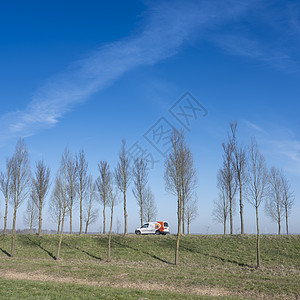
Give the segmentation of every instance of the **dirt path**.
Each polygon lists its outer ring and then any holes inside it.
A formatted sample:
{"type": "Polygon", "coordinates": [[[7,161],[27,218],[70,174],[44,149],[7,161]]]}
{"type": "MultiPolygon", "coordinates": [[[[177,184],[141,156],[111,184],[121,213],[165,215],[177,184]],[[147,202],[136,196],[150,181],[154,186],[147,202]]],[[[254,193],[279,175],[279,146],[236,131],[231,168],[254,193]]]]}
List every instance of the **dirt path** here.
{"type": "Polygon", "coordinates": [[[204,296],[233,296],[233,294],[223,289],[219,288],[211,288],[205,287],[197,288],[192,290],[187,288],[181,288],[169,286],[157,283],[139,283],[125,282],[113,283],[106,281],[100,281],[100,282],[83,279],[76,279],[68,277],[63,278],[46,275],[41,272],[22,273],[8,270],[10,271],[5,271],[0,274],[0,278],[20,280],[41,281],[45,282],[68,283],[77,284],[89,286],[106,287],[123,288],[143,290],[167,291],[171,292],[175,292],[185,294],[194,294],[204,296]]]}

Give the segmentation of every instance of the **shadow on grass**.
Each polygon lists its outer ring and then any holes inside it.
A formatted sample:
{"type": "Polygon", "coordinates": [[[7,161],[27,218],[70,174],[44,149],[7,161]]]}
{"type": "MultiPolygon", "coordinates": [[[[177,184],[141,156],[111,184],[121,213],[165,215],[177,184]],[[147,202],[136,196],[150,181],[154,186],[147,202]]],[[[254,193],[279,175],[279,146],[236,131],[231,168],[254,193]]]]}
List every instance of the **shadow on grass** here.
{"type": "Polygon", "coordinates": [[[102,258],[97,256],[90,253],[85,250],[81,249],[77,246],[76,245],[72,246],[67,243],[63,241],[62,240],[62,244],[63,244],[70,248],[71,249],[73,248],[93,258],[101,261],[103,260],[102,258]]]}
{"type": "Polygon", "coordinates": [[[242,267],[247,267],[253,269],[255,269],[255,267],[248,264],[239,262],[235,260],[225,258],[218,256],[205,253],[198,251],[194,250],[196,249],[191,249],[180,245],[180,248],[190,252],[200,254],[205,256],[208,257],[220,260],[220,261],[230,263],[235,264],[242,267]]]}
{"type": "Polygon", "coordinates": [[[149,256],[164,263],[171,265],[174,265],[174,263],[172,263],[161,258],[155,255],[150,253],[143,250],[138,249],[133,247],[114,240],[113,242],[112,240],[112,242],[121,246],[125,248],[128,248],[138,252],[140,252],[149,256]]]}
{"type": "Polygon", "coordinates": [[[0,251],[1,251],[6,255],[9,257],[11,257],[11,254],[9,253],[5,250],[1,248],[0,247],[0,251]]]}
{"type": "Polygon", "coordinates": [[[74,248],[91,257],[98,260],[102,261],[103,259],[100,257],[99,257],[87,252],[87,251],[84,250],[79,248],[80,247],[74,246],[74,248]]]}
{"type": "MultiPolygon", "coordinates": [[[[37,246],[45,252],[52,258],[55,260],[56,260],[56,257],[49,251],[40,245],[41,244],[37,242],[31,239],[31,238],[27,236],[27,239],[33,244],[37,246]]],[[[40,238],[41,240],[41,237],[40,238]]]]}

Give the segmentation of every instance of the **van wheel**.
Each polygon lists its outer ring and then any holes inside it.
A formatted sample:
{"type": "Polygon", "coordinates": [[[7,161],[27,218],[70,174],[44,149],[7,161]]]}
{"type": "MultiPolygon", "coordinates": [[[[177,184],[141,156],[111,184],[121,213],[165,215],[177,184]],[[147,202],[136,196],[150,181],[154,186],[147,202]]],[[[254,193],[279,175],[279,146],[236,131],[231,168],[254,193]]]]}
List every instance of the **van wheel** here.
{"type": "Polygon", "coordinates": [[[160,231],[158,229],[155,233],[156,235],[160,235],[160,231]]]}
{"type": "Polygon", "coordinates": [[[136,232],[137,235],[141,235],[141,232],[139,231],[136,232]]]}

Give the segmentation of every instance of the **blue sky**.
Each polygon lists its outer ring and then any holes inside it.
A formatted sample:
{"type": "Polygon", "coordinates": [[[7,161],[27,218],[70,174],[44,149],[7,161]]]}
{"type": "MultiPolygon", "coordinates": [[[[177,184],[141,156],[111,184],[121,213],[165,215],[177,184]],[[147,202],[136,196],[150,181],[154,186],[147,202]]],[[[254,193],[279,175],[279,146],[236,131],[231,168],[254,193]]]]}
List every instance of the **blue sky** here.
{"type": "MultiPolygon", "coordinates": [[[[0,67],[0,94],[1,100],[0,123],[0,169],[4,168],[5,158],[12,154],[16,141],[20,136],[24,137],[29,149],[32,168],[38,159],[43,158],[51,168],[53,178],[57,170],[61,155],[67,145],[74,154],[83,148],[86,153],[92,175],[97,177],[97,163],[101,160],[107,160],[115,168],[122,138],[126,138],[128,149],[137,143],[158,161],[150,172],[149,180],[158,208],[158,219],[169,220],[172,229],[176,227],[176,199],[165,191],[163,176],[164,157],[144,138],[144,134],[162,117],[178,130],[182,126],[169,110],[187,91],[209,112],[192,121],[186,136],[194,155],[198,176],[199,218],[191,225],[192,233],[217,233],[222,231],[222,225],[214,222],[211,216],[213,201],[217,199],[216,174],[222,162],[222,150],[221,143],[225,140],[230,121],[239,121],[238,133],[240,141],[245,144],[249,144],[251,136],[256,136],[261,150],[266,157],[268,166],[277,166],[285,172],[295,191],[296,199],[290,220],[290,232],[299,233],[300,195],[299,181],[300,173],[300,106],[299,99],[300,59],[298,50],[300,45],[300,4],[296,1],[221,1],[210,1],[17,1],[1,2],[0,13],[0,67]]],[[[138,208],[131,192],[128,196],[129,230],[133,231],[139,224],[138,208]]],[[[255,233],[255,218],[253,208],[246,203],[245,210],[246,233],[255,233]]],[[[261,206],[262,228],[263,233],[276,233],[277,228],[265,215],[261,206]]],[[[44,227],[51,228],[56,226],[48,220],[46,205],[44,212],[44,227]]],[[[17,228],[23,228],[22,216],[25,202],[18,213],[17,228]]],[[[116,216],[123,222],[121,204],[116,208],[116,216]]],[[[239,230],[238,210],[234,220],[235,232],[239,230]]],[[[100,230],[101,219],[90,230],[100,230]]],[[[1,201],[2,216],[4,206],[1,201]]]]}

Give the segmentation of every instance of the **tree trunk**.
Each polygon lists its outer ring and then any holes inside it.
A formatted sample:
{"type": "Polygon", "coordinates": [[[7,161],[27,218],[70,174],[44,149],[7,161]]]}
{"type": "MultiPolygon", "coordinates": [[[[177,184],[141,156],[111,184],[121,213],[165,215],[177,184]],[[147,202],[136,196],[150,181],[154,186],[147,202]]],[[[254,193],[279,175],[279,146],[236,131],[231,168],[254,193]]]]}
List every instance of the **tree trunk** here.
{"type": "Polygon", "coordinates": [[[261,267],[260,266],[260,239],[259,222],[258,212],[258,208],[256,205],[256,214],[257,230],[257,243],[256,247],[257,253],[257,268],[261,267]]]}
{"type": "Polygon", "coordinates": [[[8,199],[6,199],[5,206],[5,211],[4,222],[4,226],[3,235],[6,236],[7,232],[7,222],[8,206],[8,199]]]}
{"type": "Polygon", "coordinates": [[[126,192],[124,192],[124,235],[127,235],[127,218],[128,214],[127,216],[126,203],[126,192]]]}
{"type": "Polygon", "coordinates": [[[233,206],[232,199],[233,201],[232,197],[231,190],[229,195],[230,203],[230,233],[232,236],[233,232],[233,206]]]}
{"type": "Polygon", "coordinates": [[[88,228],[88,221],[86,221],[86,223],[85,234],[87,234],[88,228]]]}
{"type": "Polygon", "coordinates": [[[30,221],[30,236],[32,233],[33,219],[33,211],[31,212],[30,221]]]}
{"type": "Polygon", "coordinates": [[[286,231],[287,235],[289,235],[288,224],[288,213],[287,206],[285,210],[287,211],[285,211],[286,217],[286,231]]]}
{"type": "Polygon", "coordinates": [[[43,202],[39,201],[39,227],[38,236],[40,237],[42,234],[42,203],[43,202]]]}
{"type": "Polygon", "coordinates": [[[61,228],[58,247],[57,253],[56,260],[59,260],[60,256],[60,252],[61,246],[63,235],[63,230],[64,224],[65,212],[63,212],[63,214],[61,224],[61,228]]]}
{"type": "Polygon", "coordinates": [[[226,225],[227,219],[225,216],[224,221],[224,225],[223,223],[224,227],[223,225],[224,229],[224,233],[222,234],[226,235],[226,225]]]}
{"type": "Polygon", "coordinates": [[[57,234],[59,234],[60,227],[61,221],[61,212],[60,210],[59,216],[58,225],[57,234]]]}
{"type": "Polygon", "coordinates": [[[80,200],[80,224],[79,235],[82,235],[83,219],[82,203],[82,193],[81,191],[80,200]]]}
{"type": "Polygon", "coordinates": [[[188,237],[190,234],[190,230],[189,232],[190,226],[190,222],[188,219],[187,224],[187,229],[188,237]]]}
{"type": "Polygon", "coordinates": [[[243,206],[242,191],[242,185],[240,182],[240,188],[239,186],[240,192],[240,212],[241,228],[241,233],[243,236],[244,232],[244,225],[243,210],[243,206]]]}
{"type": "Polygon", "coordinates": [[[71,199],[70,210],[70,234],[72,234],[72,206],[73,204],[71,199]]]}
{"type": "Polygon", "coordinates": [[[185,200],[183,197],[182,206],[182,233],[184,236],[185,232],[185,200]]]}
{"type": "Polygon", "coordinates": [[[103,234],[105,234],[105,204],[104,202],[103,211],[103,234]]]}
{"type": "Polygon", "coordinates": [[[88,214],[86,222],[85,234],[87,234],[88,228],[89,222],[90,224],[91,209],[91,204],[92,204],[90,200],[88,214]]]}
{"type": "Polygon", "coordinates": [[[17,211],[17,207],[15,204],[13,218],[12,234],[11,250],[11,257],[14,257],[15,243],[15,237],[16,233],[15,231],[16,219],[17,211]]]}
{"type": "Polygon", "coordinates": [[[178,201],[178,229],[176,245],[175,256],[175,265],[178,265],[179,257],[179,246],[181,231],[181,225],[182,215],[181,217],[182,209],[181,199],[179,196],[178,201]]]}
{"type": "Polygon", "coordinates": [[[143,202],[141,198],[140,205],[140,212],[141,216],[140,214],[141,220],[141,227],[143,224],[143,202]]]}
{"type": "Polygon", "coordinates": [[[110,252],[111,236],[112,231],[113,219],[113,205],[112,203],[111,210],[111,217],[110,228],[108,242],[107,260],[108,263],[110,260],[110,252]]]}
{"type": "Polygon", "coordinates": [[[278,200],[277,203],[277,207],[278,223],[278,235],[282,234],[281,233],[281,217],[280,204],[278,200]]]}

